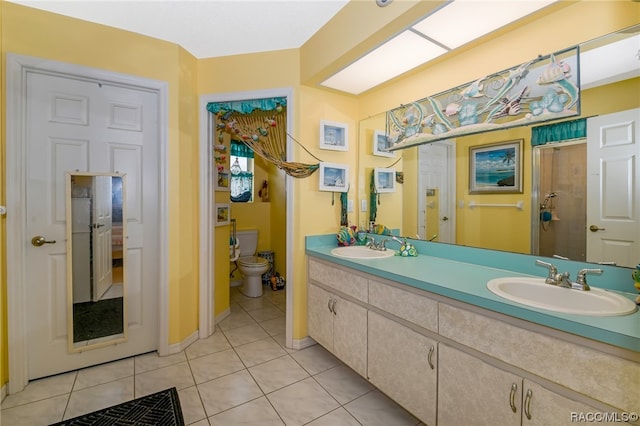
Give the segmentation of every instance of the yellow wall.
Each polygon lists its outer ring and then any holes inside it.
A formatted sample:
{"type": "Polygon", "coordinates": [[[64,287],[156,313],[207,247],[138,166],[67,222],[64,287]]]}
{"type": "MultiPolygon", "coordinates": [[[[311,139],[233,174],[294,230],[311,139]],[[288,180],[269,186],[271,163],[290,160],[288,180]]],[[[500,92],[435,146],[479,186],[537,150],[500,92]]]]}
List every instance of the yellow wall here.
{"type": "MultiPolygon", "coordinates": [[[[5,87],[6,53],[10,52],[123,73],[168,82],[168,166],[169,186],[167,195],[169,206],[169,263],[168,267],[169,289],[169,344],[182,341],[197,329],[198,279],[198,153],[197,100],[197,60],[177,45],[128,32],[86,22],[1,1],[2,18],[1,48],[2,52],[2,87],[5,87]]],[[[8,366],[6,358],[7,330],[4,320],[0,340],[4,354],[0,371],[0,386],[8,379],[8,366]]],[[[1,298],[6,298],[6,268],[1,269],[1,298]]],[[[2,204],[5,202],[5,171],[3,162],[2,204]]],[[[2,131],[1,152],[5,152],[5,135],[2,131]]],[[[6,237],[3,231],[1,245],[6,245],[6,237]]],[[[1,317],[5,318],[6,312],[4,308],[1,317]]],[[[6,99],[2,96],[2,109],[6,99]]],[[[7,262],[3,254],[1,263],[7,262]]]]}

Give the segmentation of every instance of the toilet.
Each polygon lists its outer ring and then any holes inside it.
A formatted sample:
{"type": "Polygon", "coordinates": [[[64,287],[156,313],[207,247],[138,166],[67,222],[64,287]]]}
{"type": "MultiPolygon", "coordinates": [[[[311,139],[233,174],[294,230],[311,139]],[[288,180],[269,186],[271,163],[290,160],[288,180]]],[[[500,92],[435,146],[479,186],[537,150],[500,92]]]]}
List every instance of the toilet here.
{"type": "Polygon", "coordinates": [[[268,260],[264,258],[255,256],[258,239],[258,230],[245,230],[237,232],[237,239],[239,244],[240,254],[237,263],[239,269],[243,277],[243,285],[240,292],[249,297],[260,297],[263,293],[263,289],[261,276],[269,270],[270,264],[268,260]]]}

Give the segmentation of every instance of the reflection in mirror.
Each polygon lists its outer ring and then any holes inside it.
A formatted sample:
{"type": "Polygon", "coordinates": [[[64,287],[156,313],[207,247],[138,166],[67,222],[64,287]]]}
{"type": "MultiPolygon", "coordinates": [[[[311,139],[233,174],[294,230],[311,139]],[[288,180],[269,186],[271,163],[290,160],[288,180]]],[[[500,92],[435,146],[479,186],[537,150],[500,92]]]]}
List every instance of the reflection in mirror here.
{"type": "MultiPolygon", "coordinates": [[[[403,171],[403,151],[392,153],[384,151],[384,144],[380,143],[381,135],[384,135],[386,123],[384,114],[380,114],[362,121],[359,125],[358,150],[359,163],[358,168],[358,197],[360,210],[358,216],[360,229],[369,229],[370,222],[383,225],[388,229],[402,233],[402,213],[403,185],[397,181],[403,181],[397,178],[394,186],[395,190],[385,189],[379,192],[376,188],[376,170],[381,171],[388,170],[390,176],[395,170],[396,176],[403,171]]],[[[388,182],[389,186],[394,182],[388,182]]]]}
{"type": "Polygon", "coordinates": [[[67,230],[67,264],[68,318],[72,319],[68,324],[69,352],[76,352],[121,342],[127,340],[126,289],[125,269],[126,237],[125,183],[124,174],[105,174],[75,172],[66,174],[67,230]]]}
{"type": "MultiPolygon", "coordinates": [[[[554,161],[559,161],[561,153],[566,152],[570,162],[556,167],[554,179],[562,178],[553,184],[546,182],[547,171],[541,171],[542,163],[535,160],[538,150],[531,146],[532,126],[522,127],[459,138],[394,152],[403,158],[395,169],[403,172],[404,180],[391,209],[378,211],[378,221],[384,224],[391,223],[403,236],[489,249],[553,257],[564,257],[574,260],[601,263],[616,262],[617,266],[632,267],[638,262],[640,253],[627,251],[626,246],[639,247],[638,242],[626,244],[604,241],[605,229],[609,232],[613,226],[595,222],[586,214],[590,207],[584,201],[594,200],[601,206],[608,204],[598,200],[599,189],[585,187],[584,178],[577,179],[578,175],[588,178],[587,164],[592,154],[576,154],[575,149],[584,149],[591,135],[599,132],[588,131],[587,138],[580,141],[561,142],[540,149],[555,152],[554,161]],[[523,192],[518,194],[472,194],[469,190],[469,148],[523,138],[523,192]],[[605,255],[590,255],[587,249],[590,240],[597,237],[605,255]],[[573,231],[573,236],[551,233],[561,231],[573,231]]],[[[595,118],[625,111],[637,113],[640,103],[637,95],[640,84],[640,74],[636,59],[635,71],[611,63],[625,55],[610,53],[614,48],[631,42],[636,48],[640,39],[640,25],[581,45],[581,76],[590,75],[592,82],[582,87],[582,115],[590,123],[595,118]],[[608,51],[606,60],[596,60],[601,48],[608,51]],[[594,65],[607,65],[594,70],[594,65]]],[[[360,122],[359,153],[359,196],[362,200],[368,193],[368,173],[375,167],[389,167],[370,153],[370,138],[376,128],[381,128],[385,112],[364,119],[360,122]]],[[[367,213],[358,212],[361,223],[367,213]]],[[[612,170],[620,172],[623,167],[611,166],[612,170]]],[[[630,199],[625,194],[614,199],[630,199]]],[[[613,126],[623,134],[622,127],[613,126]]]]}

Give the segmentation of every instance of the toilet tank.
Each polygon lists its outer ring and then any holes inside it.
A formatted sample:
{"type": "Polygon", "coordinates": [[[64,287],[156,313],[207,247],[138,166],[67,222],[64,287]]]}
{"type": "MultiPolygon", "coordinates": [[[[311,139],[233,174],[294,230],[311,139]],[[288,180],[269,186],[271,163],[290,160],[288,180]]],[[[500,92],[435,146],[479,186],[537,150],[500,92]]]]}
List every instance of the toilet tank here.
{"type": "Polygon", "coordinates": [[[258,233],[258,229],[252,229],[248,230],[242,230],[235,232],[239,243],[240,253],[240,257],[252,256],[255,254],[257,247],[258,233]]]}

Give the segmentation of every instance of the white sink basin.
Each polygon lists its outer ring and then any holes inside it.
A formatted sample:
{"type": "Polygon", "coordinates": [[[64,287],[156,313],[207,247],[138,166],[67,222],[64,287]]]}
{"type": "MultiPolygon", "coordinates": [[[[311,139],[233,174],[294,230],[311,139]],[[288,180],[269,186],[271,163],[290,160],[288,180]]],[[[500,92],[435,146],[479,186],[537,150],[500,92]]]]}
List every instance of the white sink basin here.
{"type": "Polygon", "coordinates": [[[368,247],[364,246],[346,246],[334,248],[330,253],[338,257],[354,259],[375,259],[391,257],[395,255],[395,251],[388,249],[385,251],[373,250],[368,247]]]}
{"type": "Polygon", "coordinates": [[[633,301],[615,293],[592,287],[589,291],[584,291],[560,287],[554,285],[546,284],[544,278],[512,277],[491,279],[487,284],[487,288],[495,294],[509,300],[533,307],[564,313],[594,316],[617,316],[629,314],[634,312],[638,309],[633,301]]]}

